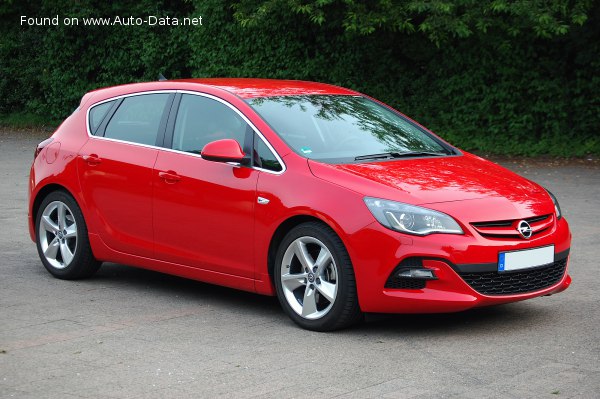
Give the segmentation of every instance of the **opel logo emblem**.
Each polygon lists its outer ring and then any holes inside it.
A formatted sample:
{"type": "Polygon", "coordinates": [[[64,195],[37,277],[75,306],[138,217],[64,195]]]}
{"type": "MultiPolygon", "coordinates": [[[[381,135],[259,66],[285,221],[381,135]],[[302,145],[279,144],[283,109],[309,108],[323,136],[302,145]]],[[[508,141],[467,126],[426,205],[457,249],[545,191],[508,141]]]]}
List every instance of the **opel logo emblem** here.
{"type": "Polygon", "coordinates": [[[522,220],[518,223],[517,230],[519,233],[523,238],[528,239],[532,236],[532,230],[530,225],[526,220],[522,220]]]}
{"type": "Polygon", "coordinates": [[[308,280],[310,283],[314,282],[315,278],[314,274],[313,273],[309,273],[307,277],[308,277],[308,280]]]}

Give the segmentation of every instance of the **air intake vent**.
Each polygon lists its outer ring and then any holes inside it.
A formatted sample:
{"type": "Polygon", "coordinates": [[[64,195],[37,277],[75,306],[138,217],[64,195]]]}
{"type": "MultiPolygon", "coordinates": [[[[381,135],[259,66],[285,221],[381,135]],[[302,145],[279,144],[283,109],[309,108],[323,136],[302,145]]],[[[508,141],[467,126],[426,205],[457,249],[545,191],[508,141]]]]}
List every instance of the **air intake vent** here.
{"type": "Polygon", "coordinates": [[[401,289],[416,290],[425,288],[428,280],[437,279],[433,271],[429,269],[423,269],[423,265],[422,258],[418,257],[411,257],[403,260],[394,270],[390,275],[385,284],[385,288],[394,289],[401,289]]]}

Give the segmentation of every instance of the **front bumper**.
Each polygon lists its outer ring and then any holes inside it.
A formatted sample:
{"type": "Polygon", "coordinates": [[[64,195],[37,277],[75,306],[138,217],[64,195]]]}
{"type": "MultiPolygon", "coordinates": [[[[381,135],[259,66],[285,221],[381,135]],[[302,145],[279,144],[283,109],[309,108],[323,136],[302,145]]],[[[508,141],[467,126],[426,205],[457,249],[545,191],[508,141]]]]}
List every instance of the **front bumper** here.
{"type": "MultiPolygon", "coordinates": [[[[566,220],[562,217],[547,234],[528,240],[491,239],[482,237],[472,231],[462,235],[434,234],[423,237],[411,236],[395,232],[385,228],[376,222],[350,236],[349,250],[354,264],[360,306],[364,312],[385,313],[437,313],[461,311],[476,307],[508,303],[560,292],[568,288],[572,280],[568,273],[568,254],[571,242],[571,234],[566,220]],[[498,261],[499,252],[547,246],[554,245],[556,262],[564,258],[564,267],[548,285],[531,283],[529,291],[506,294],[502,294],[502,290],[491,290],[492,295],[483,294],[472,287],[477,287],[480,291],[484,291],[471,280],[472,286],[467,282],[469,276],[463,272],[480,273],[487,272],[489,277],[498,261]],[[402,261],[410,258],[420,258],[423,267],[434,271],[437,279],[428,281],[423,289],[405,289],[385,288],[386,282],[391,274],[402,261]]],[[[504,283],[491,278],[489,282],[496,284],[504,283]]],[[[540,269],[537,273],[537,279],[544,272],[540,269]]]]}

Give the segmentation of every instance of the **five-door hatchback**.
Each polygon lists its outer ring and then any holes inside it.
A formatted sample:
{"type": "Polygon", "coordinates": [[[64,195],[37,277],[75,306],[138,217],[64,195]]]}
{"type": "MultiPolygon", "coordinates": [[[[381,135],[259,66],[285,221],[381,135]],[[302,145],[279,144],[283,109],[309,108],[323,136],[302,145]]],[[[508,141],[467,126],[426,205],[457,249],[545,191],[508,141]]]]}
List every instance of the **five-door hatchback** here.
{"type": "Polygon", "coordinates": [[[124,85],[87,92],[76,111],[36,149],[29,182],[29,229],[45,268],[57,278],[73,279],[91,276],[103,261],[116,262],[267,295],[276,295],[290,318],[304,328],[323,331],[345,327],[359,320],[365,312],[416,313],[461,311],[473,307],[511,302],[561,292],[572,282],[567,272],[571,234],[555,197],[548,190],[499,166],[454,147],[399,112],[361,93],[335,86],[309,82],[254,79],[193,79],[124,85]]]}

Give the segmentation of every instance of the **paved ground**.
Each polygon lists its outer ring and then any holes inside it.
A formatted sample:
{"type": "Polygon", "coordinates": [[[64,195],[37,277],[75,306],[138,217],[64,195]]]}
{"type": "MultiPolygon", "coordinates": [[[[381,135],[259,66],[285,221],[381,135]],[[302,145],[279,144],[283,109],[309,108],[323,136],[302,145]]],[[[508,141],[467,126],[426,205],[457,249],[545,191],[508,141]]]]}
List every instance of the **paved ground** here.
{"type": "Polygon", "coordinates": [[[600,168],[593,162],[531,162],[502,160],[505,165],[550,188],[559,197],[574,234],[571,268],[574,284],[562,294],[510,305],[450,315],[406,316],[385,317],[346,331],[324,334],[300,330],[282,313],[275,298],[263,297],[113,264],[105,265],[94,279],[78,282],[61,281],[50,277],[41,264],[26,231],[26,189],[28,170],[34,147],[40,135],[0,132],[0,397],[55,398],[81,398],[319,397],[462,398],[600,398],[600,323],[598,258],[600,254],[600,168]]]}

